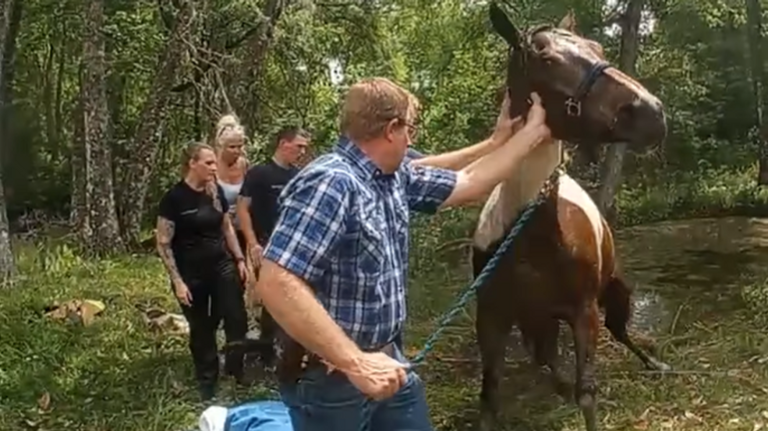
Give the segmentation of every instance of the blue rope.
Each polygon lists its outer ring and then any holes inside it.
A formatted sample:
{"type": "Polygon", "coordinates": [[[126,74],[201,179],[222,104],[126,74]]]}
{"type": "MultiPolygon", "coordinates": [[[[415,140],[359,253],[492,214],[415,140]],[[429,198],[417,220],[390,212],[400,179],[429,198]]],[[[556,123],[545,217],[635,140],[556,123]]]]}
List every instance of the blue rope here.
{"type": "Polygon", "coordinates": [[[492,258],[485,266],[476,279],[468,286],[464,290],[456,302],[441,318],[437,328],[428,338],[424,346],[415,356],[411,361],[411,368],[423,364],[426,357],[433,349],[437,340],[447,327],[450,322],[461,312],[474,296],[479,288],[484,284],[492,272],[498,265],[502,257],[510,247],[514,240],[531,217],[534,211],[540,204],[544,202],[546,195],[540,192],[536,200],[529,202],[507,235],[505,239],[498,248],[492,258]]]}

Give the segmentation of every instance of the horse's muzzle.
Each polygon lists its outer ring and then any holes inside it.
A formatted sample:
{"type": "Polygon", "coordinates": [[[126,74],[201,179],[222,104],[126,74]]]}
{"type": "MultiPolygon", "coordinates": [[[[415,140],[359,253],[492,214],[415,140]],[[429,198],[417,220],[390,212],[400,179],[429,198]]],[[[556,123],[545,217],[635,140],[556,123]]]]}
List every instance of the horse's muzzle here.
{"type": "Polygon", "coordinates": [[[660,145],[665,141],[667,134],[667,124],[666,117],[663,106],[657,99],[651,99],[639,98],[621,107],[617,115],[616,132],[620,139],[633,145],[639,147],[655,147],[660,145]]]}

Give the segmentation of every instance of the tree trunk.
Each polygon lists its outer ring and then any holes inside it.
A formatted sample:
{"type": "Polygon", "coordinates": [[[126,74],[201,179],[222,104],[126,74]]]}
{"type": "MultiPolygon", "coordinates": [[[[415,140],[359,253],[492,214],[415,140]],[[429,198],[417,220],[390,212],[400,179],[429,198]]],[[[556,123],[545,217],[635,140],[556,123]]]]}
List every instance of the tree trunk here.
{"type": "MultiPolygon", "coordinates": [[[[601,183],[597,198],[598,208],[611,223],[615,217],[614,199],[621,182],[621,171],[627,148],[626,142],[610,146],[607,150],[601,173],[601,183]]],[[[621,20],[622,31],[620,51],[618,65],[623,72],[631,76],[636,76],[635,67],[639,49],[639,27],[645,0],[628,0],[624,15],[621,20]]]]}
{"type": "Polygon", "coordinates": [[[267,0],[262,9],[262,13],[265,18],[254,35],[247,42],[247,52],[234,77],[240,89],[235,95],[235,111],[239,113],[242,120],[248,130],[254,130],[260,119],[258,101],[258,77],[274,36],[274,30],[284,11],[290,5],[290,0],[267,0]]]}
{"type": "MultiPolygon", "coordinates": [[[[7,28],[3,35],[4,39],[0,47],[3,51],[2,60],[2,76],[0,76],[0,98],[3,102],[0,111],[0,139],[5,139],[11,142],[12,136],[9,130],[9,124],[13,109],[14,101],[13,85],[16,68],[14,62],[23,11],[23,2],[19,1],[15,1],[5,0],[5,3],[11,3],[6,7],[10,10],[4,13],[9,14],[7,28]]],[[[3,156],[12,161],[11,149],[12,145],[4,145],[2,149],[4,151],[3,156]]]]}
{"type": "Polygon", "coordinates": [[[86,148],[84,135],[83,94],[83,73],[81,64],[79,73],[80,89],[76,105],[72,111],[73,131],[70,165],[72,188],[70,210],[70,222],[80,243],[86,244],[90,241],[92,234],[89,212],[89,195],[87,191],[87,177],[86,148]]]}
{"type": "Polygon", "coordinates": [[[750,72],[754,98],[755,131],[753,135],[759,150],[759,170],[757,182],[760,186],[768,185],[768,143],[765,138],[765,129],[763,123],[763,93],[764,81],[762,43],[762,13],[760,0],[746,0],[747,28],[747,36],[750,65],[750,72]]]}
{"type": "Polygon", "coordinates": [[[109,117],[106,82],[105,38],[103,34],[104,16],[104,7],[103,0],[90,0],[86,3],[85,16],[85,31],[83,46],[84,73],[82,94],[83,98],[84,133],[86,174],[86,192],[90,198],[88,210],[92,234],[91,240],[88,244],[88,249],[97,254],[104,254],[122,249],[120,233],[115,207],[110,149],[107,137],[109,117]]]}
{"type": "Polygon", "coordinates": [[[186,49],[186,41],[190,40],[191,30],[195,16],[194,2],[190,0],[181,0],[173,2],[181,7],[175,21],[175,25],[165,50],[147,100],[144,105],[135,137],[130,147],[130,157],[127,161],[124,182],[120,188],[120,208],[123,237],[129,246],[138,246],[142,217],[144,213],[146,196],[156,156],[169,108],[168,104],[176,75],[182,63],[186,49]]]}
{"type": "MultiPolygon", "coordinates": [[[[4,286],[8,285],[16,271],[16,267],[11,242],[9,225],[9,221],[7,215],[7,208],[2,178],[2,168],[0,167],[0,285],[4,286]]],[[[4,67],[6,63],[4,60],[4,55],[9,37],[9,30],[12,19],[12,11],[14,7],[12,0],[2,0],[0,3],[0,80],[6,76],[4,67]]],[[[0,112],[4,112],[5,108],[5,101],[0,96],[0,112]]],[[[5,146],[7,142],[0,142],[0,145],[5,146]]],[[[0,133],[0,139],[6,140],[0,133]]]]}

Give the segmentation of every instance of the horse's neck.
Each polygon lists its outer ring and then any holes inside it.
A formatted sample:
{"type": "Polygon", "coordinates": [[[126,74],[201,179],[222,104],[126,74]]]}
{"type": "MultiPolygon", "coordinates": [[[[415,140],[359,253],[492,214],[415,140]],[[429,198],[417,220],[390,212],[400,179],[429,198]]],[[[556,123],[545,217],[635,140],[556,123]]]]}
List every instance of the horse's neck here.
{"type": "Polygon", "coordinates": [[[510,218],[515,216],[517,212],[529,201],[533,199],[541,189],[546,181],[562,161],[562,145],[560,141],[556,141],[550,144],[544,143],[533,150],[523,161],[517,171],[509,178],[497,186],[501,189],[500,194],[501,201],[499,207],[510,218]]]}
{"type": "Polygon", "coordinates": [[[527,156],[513,175],[497,186],[487,200],[481,213],[473,240],[475,246],[484,250],[501,238],[519,213],[524,205],[535,198],[547,180],[561,162],[562,152],[562,144],[559,140],[554,142],[541,144],[527,156]]]}

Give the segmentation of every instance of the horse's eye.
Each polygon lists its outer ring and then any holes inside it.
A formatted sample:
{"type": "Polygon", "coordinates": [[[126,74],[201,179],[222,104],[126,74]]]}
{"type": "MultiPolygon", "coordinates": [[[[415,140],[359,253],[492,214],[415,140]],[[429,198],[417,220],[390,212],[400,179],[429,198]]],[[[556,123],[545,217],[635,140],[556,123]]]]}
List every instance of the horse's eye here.
{"type": "Polygon", "coordinates": [[[544,37],[535,37],[532,41],[531,40],[533,49],[537,52],[541,52],[545,51],[548,47],[547,39],[544,37]]]}

